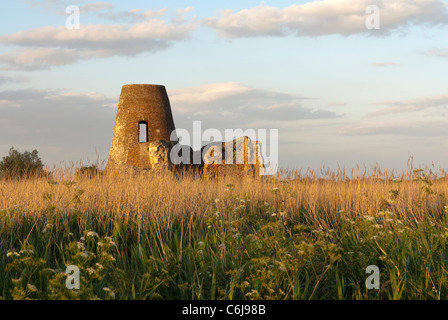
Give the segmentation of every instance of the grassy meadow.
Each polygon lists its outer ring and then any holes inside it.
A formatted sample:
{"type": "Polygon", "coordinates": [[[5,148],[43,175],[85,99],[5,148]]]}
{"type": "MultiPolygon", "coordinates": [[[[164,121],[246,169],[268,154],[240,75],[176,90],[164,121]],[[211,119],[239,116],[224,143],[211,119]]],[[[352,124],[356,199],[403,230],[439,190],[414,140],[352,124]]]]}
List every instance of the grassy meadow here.
{"type": "Polygon", "coordinates": [[[191,173],[152,172],[117,174],[75,175],[73,170],[55,172],[51,178],[38,177],[19,180],[0,180],[0,299],[275,299],[445,299],[448,293],[448,182],[445,171],[434,172],[429,168],[394,174],[376,167],[369,170],[357,168],[349,172],[338,170],[282,171],[280,177],[224,177],[208,180],[191,173]],[[65,269],[70,265],[78,266],[81,274],[80,290],[67,290],[65,269]],[[371,264],[380,268],[380,289],[366,289],[366,269],[371,264]]]}

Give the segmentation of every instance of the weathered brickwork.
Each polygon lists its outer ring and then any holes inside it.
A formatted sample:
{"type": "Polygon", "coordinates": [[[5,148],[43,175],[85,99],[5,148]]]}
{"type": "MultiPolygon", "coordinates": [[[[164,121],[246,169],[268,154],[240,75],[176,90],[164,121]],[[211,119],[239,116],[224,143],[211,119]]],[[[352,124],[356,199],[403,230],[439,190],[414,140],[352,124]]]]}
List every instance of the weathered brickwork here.
{"type": "Polygon", "coordinates": [[[111,168],[132,167],[142,169],[151,169],[151,164],[148,149],[151,142],[162,140],[167,141],[171,147],[170,135],[175,129],[169,100],[165,87],[158,85],[135,84],[123,86],[120,97],[118,107],[115,125],[107,168],[111,168]],[[147,142],[139,142],[139,123],[147,124],[147,142]]]}
{"type": "Polygon", "coordinates": [[[205,177],[210,177],[229,174],[243,174],[258,175],[263,168],[263,161],[261,156],[259,142],[251,140],[247,137],[240,137],[232,141],[212,143],[195,152],[188,146],[184,146],[190,153],[189,159],[190,164],[173,165],[170,159],[170,151],[177,141],[170,142],[171,134],[175,129],[170,103],[165,87],[158,85],[136,84],[123,86],[121,92],[109,158],[106,170],[115,169],[153,169],[151,170],[193,168],[203,173],[205,177]],[[198,152],[202,154],[201,163],[193,163],[194,158],[193,154],[198,152]],[[141,133],[142,127],[146,131],[141,133]],[[145,136],[144,142],[140,139],[145,136]],[[210,149],[211,145],[216,146],[210,149]]]}
{"type": "Polygon", "coordinates": [[[169,158],[170,148],[168,142],[163,140],[156,140],[158,141],[151,142],[148,149],[149,153],[150,161],[151,165],[151,169],[156,170],[170,169],[171,165],[170,156],[169,158]]]}
{"type": "Polygon", "coordinates": [[[204,147],[202,152],[203,156],[204,168],[203,167],[204,176],[210,177],[227,174],[240,174],[259,175],[260,171],[263,167],[263,162],[260,150],[260,146],[258,141],[252,141],[249,137],[246,136],[237,138],[232,141],[226,142],[213,143],[204,147]]]}

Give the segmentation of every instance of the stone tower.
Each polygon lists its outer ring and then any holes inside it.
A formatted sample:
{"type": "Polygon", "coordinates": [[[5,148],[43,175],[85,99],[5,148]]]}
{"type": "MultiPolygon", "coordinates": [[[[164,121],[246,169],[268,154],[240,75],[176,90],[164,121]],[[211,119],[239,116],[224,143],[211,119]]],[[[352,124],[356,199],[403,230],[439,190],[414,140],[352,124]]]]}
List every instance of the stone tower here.
{"type": "Polygon", "coordinates": [[[144,169],[150,169],[151,165],[150,156],[148,150],[153,142],[163,140],[172,146],[170,139],[171,134],[175,129],[170,103],[165,87],[160,85],[139,84],[123,85],[119,101],[107,169],[115,168],[119,169],[129,167],[144,169]]]}

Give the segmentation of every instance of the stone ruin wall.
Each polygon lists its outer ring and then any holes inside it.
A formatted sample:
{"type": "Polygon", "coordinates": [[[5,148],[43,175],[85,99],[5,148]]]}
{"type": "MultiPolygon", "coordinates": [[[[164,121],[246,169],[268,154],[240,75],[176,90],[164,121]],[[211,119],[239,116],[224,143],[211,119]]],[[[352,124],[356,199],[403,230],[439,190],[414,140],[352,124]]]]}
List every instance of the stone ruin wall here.
{"type": "Polygon", "coordinates": [[[157,170],[168,169],[197,168],[207,177],[230,174],[237,174],[242,173],[252,175],[258,175],[263,168],[263,161],[260,150],[260,145],[258,141],[254,141],[247,137],[240,137],[228,142],[214,142],[194,152],[190,146],[181,146],[190,150],[190,164],[182,165],[172,165],[169,156],[172,148],[178,141],[170,142],[171,134],[175,129],[170,103],[164,86],[154,85],[124,85],[122,89],[119,102],[109,158],[106,170],[119,169],[148,169],[157,170]],[[139,142],[139,123],[147,124],[147,141],[139,142]],[[193,164],[194,154],[201,153],[201,164],[193,164]]]}
{"type": "Polygon", "coordinates": [[[205,176],[210,177],[225,174],[238,174],[243,173],[254,176],[259,174],[263,167],[263,162],[260,150],[260,142],[251,140],[248,136],[240,137],[228,142],[214,143],[208,145],[209,149],[208,150],[206,145],[202,150],[205,150],[203,160],[203,171],[205,176]]]}
{"type": "Polygon", "coordinates": [[[150,168],[150,160],[148,149],[152,142],[161,140],[166,141],[171,146],[170,136],[175,128],[168,97],[164,86],[152,85],[124,85],[122,89],[119,101],[116,120],[113,135],[107,168],[123,168],[130,167],[142,169],[146,169],[150,168]],[[140,123],[147,124],[147,142],[139,142],[139,127],[140,123]]]}

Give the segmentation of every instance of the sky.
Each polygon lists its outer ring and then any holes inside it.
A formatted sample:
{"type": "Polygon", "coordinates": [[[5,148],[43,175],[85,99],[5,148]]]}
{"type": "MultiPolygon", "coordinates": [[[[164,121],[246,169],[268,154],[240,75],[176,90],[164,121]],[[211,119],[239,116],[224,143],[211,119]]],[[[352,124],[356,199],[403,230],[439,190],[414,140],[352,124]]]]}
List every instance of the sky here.
{"type": "Polygon", "coordinates": [[[365,166],[369,168],[377,164],[384,169],[402,172],[412,157],[414,167],[432,166],[443,169],[448,162],[448,2],[440,0],[385,0],[255,1],[249,0],[183,1],[158,1],[4,0],[0,17],[0,158],[7,155],[12,146],[21,152],[37,149],[44,163],[50,168],[107,161],[121,87],[127,84],[157,84],[166,86],[176,127],[191,130],[193,121],[201,121],[202,128],[229,129],[279,129],[278,161],[281,168],[311,169],[365,166]],[[79,9],[79,28],[73,28],[75,21],[70,5],[79,9]]]}

